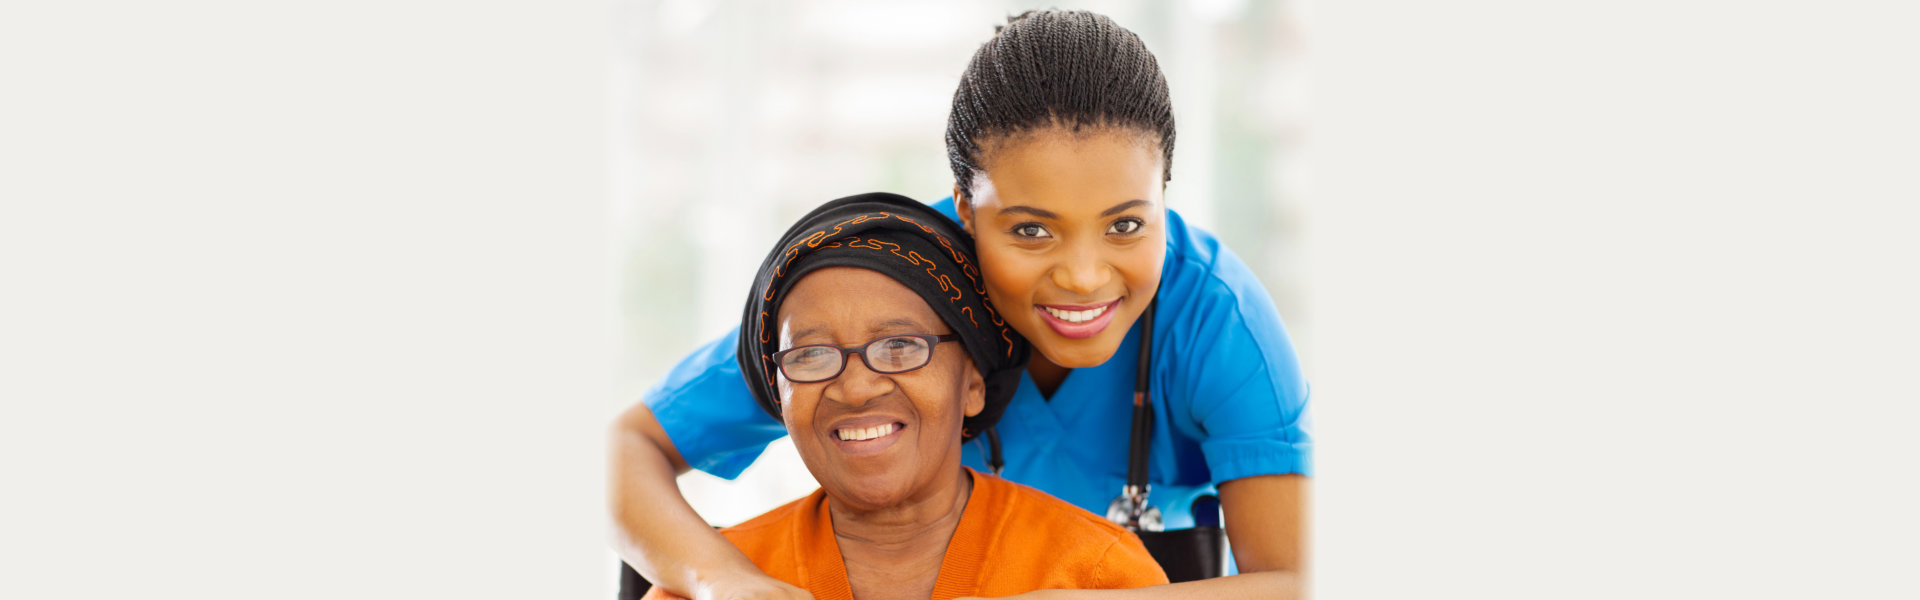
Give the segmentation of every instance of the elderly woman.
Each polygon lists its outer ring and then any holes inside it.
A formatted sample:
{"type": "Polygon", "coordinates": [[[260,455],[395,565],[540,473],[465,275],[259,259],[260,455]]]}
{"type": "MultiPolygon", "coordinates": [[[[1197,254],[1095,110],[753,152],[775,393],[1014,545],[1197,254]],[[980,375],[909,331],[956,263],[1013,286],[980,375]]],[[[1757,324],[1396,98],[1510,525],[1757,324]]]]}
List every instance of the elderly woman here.
{"type": "MultiPolygon", "coordinates": [[[[742,373],[763,409],[783,423],[820,490],[721,533],[765,573],[823,599],[936,598],[1003,595],[1042,589],[1135,587],[1165,583],[1167,578],[1135,535],[1054,496],[961,466],[962,442],[996,422],[1014,392],[1030,349],[987,300],[968,236],[930,207],[894,194],[869,194],[836,200],[816,209],[788,231],[761,268],[744,315],[738,350],[742,373]]],[[[657,587],[648,597],[666,597],[657,587]]]]}

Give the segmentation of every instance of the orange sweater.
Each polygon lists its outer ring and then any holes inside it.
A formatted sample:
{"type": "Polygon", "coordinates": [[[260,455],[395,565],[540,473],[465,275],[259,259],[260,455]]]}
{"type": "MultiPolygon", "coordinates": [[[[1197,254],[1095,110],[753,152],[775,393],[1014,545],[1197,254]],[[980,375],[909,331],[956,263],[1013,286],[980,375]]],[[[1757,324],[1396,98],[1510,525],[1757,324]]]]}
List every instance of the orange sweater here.
{"type": "MultiPolygon", "coordinates": [[[[1042,589],[1085,588],[1129,588],[1168,583],[1167,577],[1135,535],[1091,513],[1032,488],[970,470],[974,484],[967,505],[943,559],[932,598],[940,600],[963,596],[1001,596],[1042,589]]],[[[832,527],[825,491],[819,491],[720,532],[768,575],[810,591],[817,600],[854,600],[832,527]]],[[[644,599],[678,598],[655,587],[644,599]]]]}

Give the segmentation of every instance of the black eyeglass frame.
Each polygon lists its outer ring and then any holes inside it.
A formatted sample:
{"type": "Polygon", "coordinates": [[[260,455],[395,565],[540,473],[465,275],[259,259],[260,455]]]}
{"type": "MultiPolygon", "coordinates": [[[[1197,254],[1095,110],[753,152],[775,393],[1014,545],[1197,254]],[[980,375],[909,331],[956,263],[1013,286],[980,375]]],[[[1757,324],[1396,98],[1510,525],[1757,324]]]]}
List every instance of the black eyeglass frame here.
{"type": "Polygon", "coordinates": [[[829,381],[838,377],[846,368],[849,363],[848,356],[858,355],[863,364],[871,371],[884,374],[897,374],[910,372],[924,367],[932,362],[932,354],[939,343],[960,340],[958,334],[899,334],[880,337],[856,347],[845,347],[829,344],[818,344],[799,346],[775,352],[771,357],[777,370],[792,383],[816,383],[829,381]],[[883,341],[903,337],[920,339],[928,343],[928,360],[919,365],[896,371],[888,371],[876,368],[869,362],[865,353],[871,345],[883,341]],[[788,354],[810,348],[829,348],[840,352],[840,367],[831,375],[813,380],[797,380],[787,373],[783,358],[788,354]]]}

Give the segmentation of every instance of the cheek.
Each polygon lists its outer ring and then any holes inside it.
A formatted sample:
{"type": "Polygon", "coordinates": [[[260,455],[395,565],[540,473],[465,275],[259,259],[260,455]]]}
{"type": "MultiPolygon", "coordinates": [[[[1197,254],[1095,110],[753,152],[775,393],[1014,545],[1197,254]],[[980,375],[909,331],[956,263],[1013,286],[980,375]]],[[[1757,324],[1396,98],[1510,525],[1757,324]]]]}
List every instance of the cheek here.
{"type": "Polygon", "coordinates": [[[979,254],[986,286],[998,306],[1002,301],[1021,302],[1030,296],[1038,280],[1044,272],[1044,263],[1018,253],[1008,252],[997,252],[982,250],[979,254]]]}
{"type": "Polygon", "coordinates": [[[1129,289],[1137,293],[1153,290],[1158,287],[1166,256],[1164,237],[1154,240],[1150,240],[1135,248],[1131,248],[1116,264],[1129,289]]]}
{"type": "Polygon", "coordinates": [[[956,367],[948,370],[936,378],[932,377],[918,383],[909,393],[909,398],[914,398],[919,416],[928,428],[926,432],[940,432],[936,434],[921,436],[921,443],[929,447],[941,447],[959,438],[965,417],[966,385],[960,369],[956,367]]]}
{"type": "MultiPolygon", "coordinates": [[[[783,424],[789,429],[790,433],[809,430],[812,426],[812,412],[817,403],[817,398],[804,394],[805,390],[795,390],[792,385],[782,382],[781,387],[781,411],[783,424]]],[[[796,441],[803,436],[794,435],[796,441]]]]}

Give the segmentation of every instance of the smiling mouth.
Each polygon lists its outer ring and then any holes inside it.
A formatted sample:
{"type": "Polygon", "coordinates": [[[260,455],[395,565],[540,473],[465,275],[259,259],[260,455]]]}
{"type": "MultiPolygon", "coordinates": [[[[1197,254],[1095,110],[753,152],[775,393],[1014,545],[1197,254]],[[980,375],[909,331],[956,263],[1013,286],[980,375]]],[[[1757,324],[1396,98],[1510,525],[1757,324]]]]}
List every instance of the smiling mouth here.
{"type": "Polygon", "coordinates": [[[836,430],[836,437],[842,441],[864,441],[883,437],[905,428],[904,424],[896,422],[887,424],[861,428],[844,428],[836,430]]]}
{"type": "Polygon", "coordinates": [[[1114,303],[1110,303],[1088,310],[1064,310],[1050,306],[1042,305],[1040,306],[1054,317],[1063,321],[1076,324],[1088,322],[1100,316],[1112,307],[1114,303]]]}
{"type": "Polygon", "coordinates": [[[1123,299],[1117,299],[1098,305],[1054,305],[1036,304],[1035,308],[1044,323],[1056,333],[1067,339],[1085,339],[1093,337],[1106,330],[1116,316],[1116,308],[1123,299]]]}

